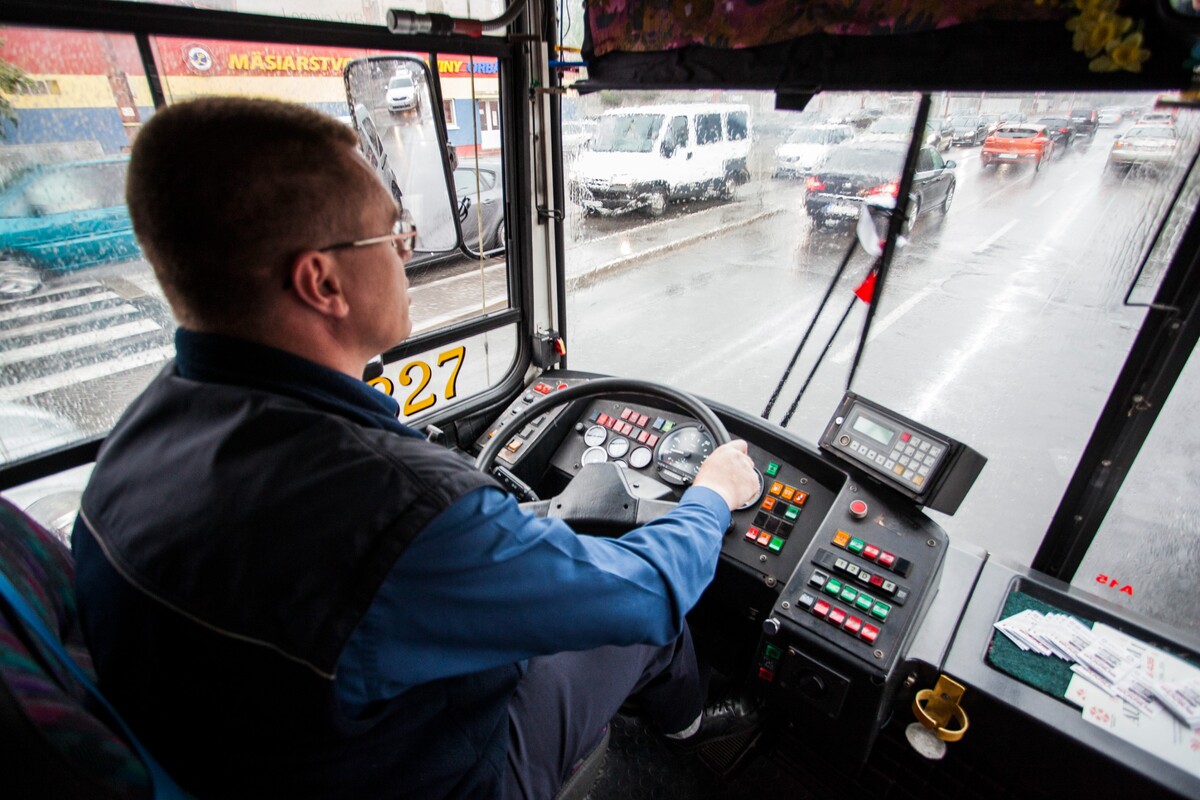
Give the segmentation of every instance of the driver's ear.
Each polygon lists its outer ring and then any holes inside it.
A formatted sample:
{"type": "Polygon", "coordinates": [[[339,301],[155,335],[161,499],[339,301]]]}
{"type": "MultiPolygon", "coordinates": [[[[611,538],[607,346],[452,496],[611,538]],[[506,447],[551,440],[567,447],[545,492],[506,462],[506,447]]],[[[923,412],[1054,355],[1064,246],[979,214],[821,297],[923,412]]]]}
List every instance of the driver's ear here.
{"type": "Polygon", "coordinates": [[[292,263],[290,273],[291,280],[288,289],[300,303],[324,316],[343,318],[348,314],[349,305],[339,263],[335,256],[309,249],[299,254],[292,263]]]}

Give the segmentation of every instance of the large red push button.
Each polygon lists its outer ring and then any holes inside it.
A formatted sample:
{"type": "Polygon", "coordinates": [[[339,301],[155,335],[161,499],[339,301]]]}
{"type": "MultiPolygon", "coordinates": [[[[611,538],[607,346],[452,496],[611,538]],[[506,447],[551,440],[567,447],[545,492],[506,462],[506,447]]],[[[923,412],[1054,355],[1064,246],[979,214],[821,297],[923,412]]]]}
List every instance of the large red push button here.
{"type": "Polygon", "coordinates": [[[855,500],[850,503],[849,512],[851,516],[857,519],[863,519],[867,516],[868,510],[867,504],[861,500],[855,500]]]}

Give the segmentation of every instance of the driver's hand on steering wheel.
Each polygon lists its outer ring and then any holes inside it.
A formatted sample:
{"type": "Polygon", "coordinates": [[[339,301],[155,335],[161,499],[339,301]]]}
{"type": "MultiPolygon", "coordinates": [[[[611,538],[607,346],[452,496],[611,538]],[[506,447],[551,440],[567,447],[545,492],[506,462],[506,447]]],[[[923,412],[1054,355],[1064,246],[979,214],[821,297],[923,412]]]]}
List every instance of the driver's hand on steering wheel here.
{"type": "Polygon", "coordinates": [[[734,440],[716,448],[703,463],[693,482],[692,486],[704,486],[720,494],[732,512],[751,500],[760,489],[758,477],[744,440],[734,440]]]}

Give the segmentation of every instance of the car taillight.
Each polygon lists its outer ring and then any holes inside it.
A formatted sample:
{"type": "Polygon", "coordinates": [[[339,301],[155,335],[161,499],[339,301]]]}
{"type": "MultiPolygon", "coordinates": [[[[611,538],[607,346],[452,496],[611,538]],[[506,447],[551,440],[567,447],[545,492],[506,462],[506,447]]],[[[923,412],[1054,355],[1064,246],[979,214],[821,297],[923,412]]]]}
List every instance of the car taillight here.
{"type": "Polygon", "coordinates": [[[1064,134],[1069,132],[1069,128],[1064,127],[1059,129],[1059,132],[1064,134]]]}
{"type": "Polygon", "coordinates": [[[984,144],[990,144],[995,143],[996,139],[997,138],[993,135],[989,135],[985,140],[984,144]]]}
{"type": "Polygon", "coordinates": [[[894,182],[889,182],[873,187],[866,192],[867,196],[885,194],[894,197],[898,197],[898,184],[894,182]]]}
{"type": "Polygon", "coordinates": [[[818,176],[813,175],[806,178],[805,187],[807,191],[820,191],[825,189],[826,183],[818,176]]]}

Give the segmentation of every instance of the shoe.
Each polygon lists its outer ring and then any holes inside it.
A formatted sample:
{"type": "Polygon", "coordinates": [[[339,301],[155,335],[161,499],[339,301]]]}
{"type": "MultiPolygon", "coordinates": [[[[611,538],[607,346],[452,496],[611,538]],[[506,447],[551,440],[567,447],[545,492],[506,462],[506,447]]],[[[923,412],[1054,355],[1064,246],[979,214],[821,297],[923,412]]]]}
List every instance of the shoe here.
{"type": "Polygon", "coordinates": [[[761,726],[764,716],[760,701],[753,698],[736,696],[706,706],[703,711],[700,726],[696,733],[684,739],[666,738],[666,742],[674,749],[689,753],[697,751],[709,745],[743,736],[752,732],[761,726]]]}

